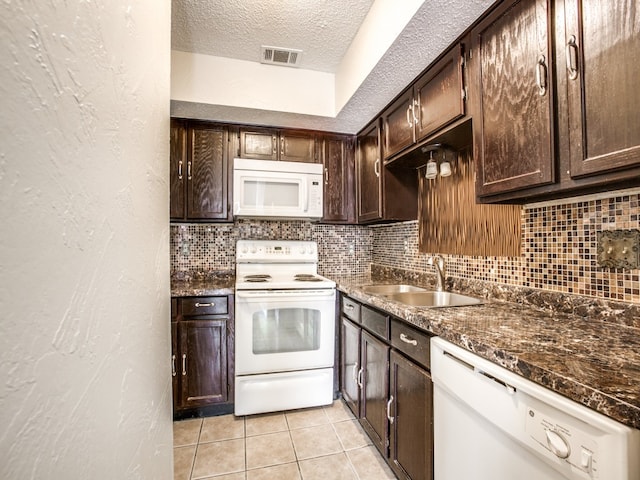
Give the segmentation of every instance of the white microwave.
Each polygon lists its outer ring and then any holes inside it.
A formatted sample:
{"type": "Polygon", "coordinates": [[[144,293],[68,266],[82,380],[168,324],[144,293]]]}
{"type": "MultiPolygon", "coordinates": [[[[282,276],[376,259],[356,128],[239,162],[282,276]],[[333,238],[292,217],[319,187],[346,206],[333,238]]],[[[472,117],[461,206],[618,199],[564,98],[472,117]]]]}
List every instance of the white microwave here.
{"type": "Polygon", "coordinates": [[[302,219],[319,220],[323,214],[323,164],[295,162],[243,159],[235,157],[233,165],[233,212],[236,218],[302,219]]]}

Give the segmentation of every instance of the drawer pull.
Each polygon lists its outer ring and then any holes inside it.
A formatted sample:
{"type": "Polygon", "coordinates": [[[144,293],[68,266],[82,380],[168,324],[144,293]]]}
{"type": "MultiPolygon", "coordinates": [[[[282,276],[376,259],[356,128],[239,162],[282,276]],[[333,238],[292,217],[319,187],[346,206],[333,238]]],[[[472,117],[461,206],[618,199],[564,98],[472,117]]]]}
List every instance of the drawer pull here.
{"type": "Polygon", "coordinates": [[[354,305],[350,304],[347,304],[344,306],[345,310],[353,310],[355,308],[354,305]]]}
{"type": "Polygon", "coordinates": [[[393,403],[394,399],[393,395],[391,395],[390,398],[387,403],[386,409],[386,413],[388,421],[392,424],[394,423],[394,417],[392,417],[390,413],[391,405],[393,403]]]}
{"type": "Polygon", "coordinates": [[[196,302],[195,305],[195,307],[211,307],[215,306],[215,304],[214,302],[206,303],[202,303],[196,302]]]}
{"type": "Polygon", "coordinates": [[[408,344],[410,344],[414,346],[417,346],[417,340],[413,339],[412,339],[404,334],[405,333],[401,333],[400,336],[400,340],[408,344]]]}

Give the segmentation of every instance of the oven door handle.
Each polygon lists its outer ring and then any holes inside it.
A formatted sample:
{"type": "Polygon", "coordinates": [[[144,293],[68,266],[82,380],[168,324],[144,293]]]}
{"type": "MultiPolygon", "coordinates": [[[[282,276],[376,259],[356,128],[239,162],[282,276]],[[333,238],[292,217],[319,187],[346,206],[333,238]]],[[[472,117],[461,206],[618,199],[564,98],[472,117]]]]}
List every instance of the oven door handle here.
{"type": "Polygon", "coordinates": [[[249,299],[260,298],[290,298],[313,297],[331,297],[335,295],[335,289],[323,289],[321,290],[268,290],[236,291],[236,297],[249,299]]]}

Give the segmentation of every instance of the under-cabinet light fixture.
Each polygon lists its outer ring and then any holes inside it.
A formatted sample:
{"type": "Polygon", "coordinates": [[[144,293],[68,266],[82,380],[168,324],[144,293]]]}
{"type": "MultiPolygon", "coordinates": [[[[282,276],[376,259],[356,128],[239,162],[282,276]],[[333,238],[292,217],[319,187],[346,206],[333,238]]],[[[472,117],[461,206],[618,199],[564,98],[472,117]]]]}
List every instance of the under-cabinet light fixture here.
{"type": "Polygon", "coordinates": [[[452,173],[451,164],[446,158],[446,152],[447,146],[439,143],[435,144],[427,145],[421,147],[421,151],[425,153],[429,152],[429,160],[425,165],[421,165],[419,168],[426,166],[425,178],[432,180],[437,178],[438,174],[442,177],[449,177],[452,173]],[[433,152],[442,150],[442,160],[439,167],[437,161],[433,157],[433,152]]]}

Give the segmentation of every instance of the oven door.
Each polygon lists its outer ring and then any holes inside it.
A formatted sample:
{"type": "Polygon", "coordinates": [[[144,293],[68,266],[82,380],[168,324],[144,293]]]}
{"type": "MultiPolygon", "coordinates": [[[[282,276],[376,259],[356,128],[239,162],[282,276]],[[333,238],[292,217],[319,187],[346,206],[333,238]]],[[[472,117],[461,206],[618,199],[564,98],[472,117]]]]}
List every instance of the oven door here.
{"type": "Polygon", "coordinates": [[[236,291],[235,331],[235,367],[237,375],[279,372],[329,367],[334,365],[335,321],[335,289],[322,289],[324,290],[236,291]]]}

